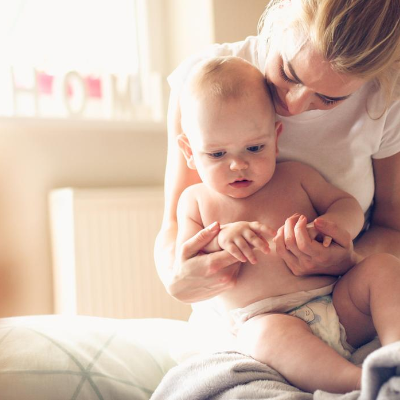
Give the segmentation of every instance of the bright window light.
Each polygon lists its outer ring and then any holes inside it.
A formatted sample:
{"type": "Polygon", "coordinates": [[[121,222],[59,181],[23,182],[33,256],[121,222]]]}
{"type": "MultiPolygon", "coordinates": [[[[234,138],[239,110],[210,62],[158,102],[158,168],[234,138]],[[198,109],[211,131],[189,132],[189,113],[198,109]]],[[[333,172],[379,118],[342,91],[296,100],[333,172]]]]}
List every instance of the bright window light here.
{"type": "Polygon", "coordinates": [[[126,120],[154,120],[160,114],[158,100],[142,94],[149,91],[157,97],[162,98],[156,92],[161,90],[160,78],[146,70],[147,61],[143,59],[142,47],[147,45],[147,38],[141,26],[147,17],[143,0],[0,0],[0,84],[3,89],[0,93],[0,116],[48,117],[126,120]]]}

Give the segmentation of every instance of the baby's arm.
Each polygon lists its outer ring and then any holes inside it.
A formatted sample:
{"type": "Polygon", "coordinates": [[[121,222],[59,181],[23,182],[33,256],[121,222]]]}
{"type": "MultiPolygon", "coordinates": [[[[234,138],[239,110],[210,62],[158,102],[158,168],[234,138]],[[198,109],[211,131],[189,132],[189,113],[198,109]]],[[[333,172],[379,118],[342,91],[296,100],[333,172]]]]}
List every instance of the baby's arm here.
{"type": "MultiPolygon", "coordinates": [[[[179,199],[177,207],[177,213],[178,231],[175,249],[178,251],[183,243],[184,243],[189,239],[193,237],[204,228],[200,214],[196,193],[197,187],[199,185],[192,185],[183,191],[179,199]]],[[[211,242],[213,247],[215,247],[217,243],[217,237],[211,242]]],[[[219,248],[213,251],[221,250],[219,248]]]]}
{"type": "MultiPolygon", "coordinates": [[[[318,223],[326,221],[334,223],[339,227],[347,231],[353,240],[358,235],[362,228],[364,223],[364,214],[359,204],[355,198],[348,193],[343,191],[326,181],[318,172],[313,169],[306,167],[308,171],[303,175],[302,184],[319,216],[312,223],[314,228],[318,233],[318,223]]],[[[330,241],[325,239],[325,243],[327,246],[330,241]]]]}

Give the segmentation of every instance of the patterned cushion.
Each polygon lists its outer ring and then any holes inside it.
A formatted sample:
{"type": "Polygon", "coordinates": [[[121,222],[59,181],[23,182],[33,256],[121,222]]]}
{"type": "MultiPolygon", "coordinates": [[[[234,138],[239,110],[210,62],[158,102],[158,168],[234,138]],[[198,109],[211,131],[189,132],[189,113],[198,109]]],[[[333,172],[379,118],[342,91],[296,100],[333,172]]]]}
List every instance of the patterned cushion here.
{"type": "Polygon", "coordinates": [[[162,319],[144,319],[122,320],[80,316],[70,317],[53,315],[49,316],[21,317],[0,319],[0,399],[5,400],[99,400],[107,399],[118,400],[123,399],[141,400],[149,398],[167,371],[176,364],[170,353],[170,349],[177,346],[186,327],[187,322],[162,319]]]}

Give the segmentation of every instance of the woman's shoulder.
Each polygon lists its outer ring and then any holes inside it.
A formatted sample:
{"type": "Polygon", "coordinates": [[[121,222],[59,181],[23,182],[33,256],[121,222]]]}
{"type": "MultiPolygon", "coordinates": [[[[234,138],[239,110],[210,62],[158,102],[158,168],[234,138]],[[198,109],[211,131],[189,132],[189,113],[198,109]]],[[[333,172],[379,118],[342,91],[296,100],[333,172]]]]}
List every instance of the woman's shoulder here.
{"type": "Polygon", "coordinates": [[[366,110],[370,116],[374,119],[380,119],[381,117],[385,118],[386,117],[394,112],[400,119],[399,108],[400,110],[400,95],[394,96],[392,100],[388,104],[386,92],[379,85],[376,81],[372,81],[365,84],[361,95],[365,97],[366,110]]]}
{"type": "Polygon", "coordinates": [[[172,88],[181,86],[192,69],[197,63],[208,58],[214,57],[233,56],[243,58],[259,68],[261,64],[259,59],[260,49],[262,45],[262,40],[257,36],[250,36],[242,41],[231,43],[214,44],[207,46],[204,50],[192,55],[181,62],[178,66],[168,77],[168,82],[172,88]]]}

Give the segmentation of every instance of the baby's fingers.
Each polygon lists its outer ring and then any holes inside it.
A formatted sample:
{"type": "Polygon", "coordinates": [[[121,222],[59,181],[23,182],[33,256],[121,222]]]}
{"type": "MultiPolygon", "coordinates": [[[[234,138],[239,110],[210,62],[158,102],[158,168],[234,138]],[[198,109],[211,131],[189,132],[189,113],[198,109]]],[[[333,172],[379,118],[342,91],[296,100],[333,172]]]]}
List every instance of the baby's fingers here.
{"type": "Polygon", "coordinates": [[[247,242],[248,243],[254,248],[259,250],[266,254],[267,254],[271,251],[270,250],[268,242],[263,236],[259,236],[251,230],[247,230],[249,231],[244,232],[244,237],[247,242]]]}
{"type": "Polygon", "coordinates": [[[243,261],[248,261],[252,264],[256,264],[257,260],[254,254],[254,250],[251,248],[249,243],[245,238],[241,237],[240,237],[235,240],[235,245],[240,249],[241,253],[245,256],[245,260],[243,261]]]}
{"type": "Polygon", "coordinates": [[[266,240],[269,236],[269,238],[273,238],[276,235],[277,231],[268,226],[257,221],[254,221],[249,223],[249,227],[255,232],[259,235],[263,236],[266,240]]]}
{"type": "Polygon", "coordinates": [[[230,242],[225,248],[225,250],[239,261],[242,262],[247,262],[248,260],[248,258],[244,253],[240,247],[235,244],[237,243],[230,242]]]}

